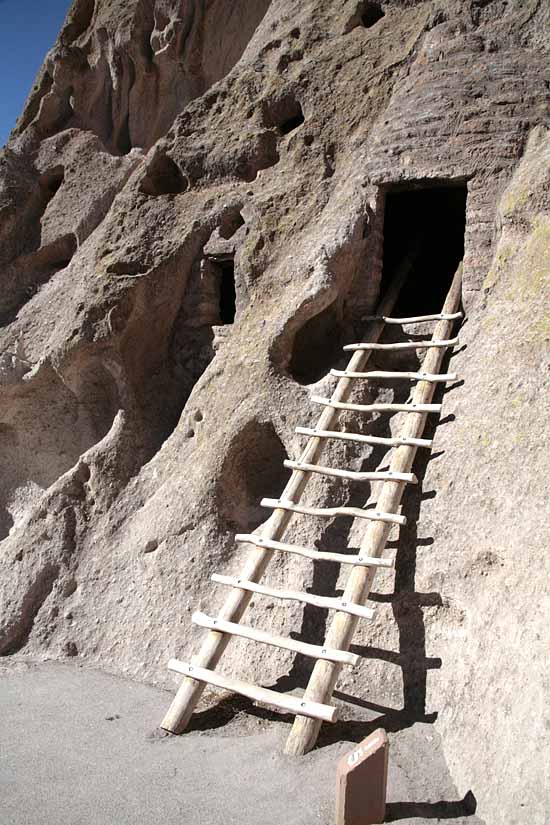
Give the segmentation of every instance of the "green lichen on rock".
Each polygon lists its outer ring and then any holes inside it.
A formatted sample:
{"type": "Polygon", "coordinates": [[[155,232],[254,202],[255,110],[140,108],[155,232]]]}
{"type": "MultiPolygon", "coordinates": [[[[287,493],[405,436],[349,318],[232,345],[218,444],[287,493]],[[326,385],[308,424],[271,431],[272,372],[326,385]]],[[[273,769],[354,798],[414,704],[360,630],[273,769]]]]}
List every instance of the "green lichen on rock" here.
{"type": "Polygon", "coordinates": [[[483,289],[487,290],[492,288],[500,278],[501,274],[509,267],[512,260],[516,253],[516,245],[510,242],[501,241],[497,249],[495,257],[483,283],[483,289]]]}

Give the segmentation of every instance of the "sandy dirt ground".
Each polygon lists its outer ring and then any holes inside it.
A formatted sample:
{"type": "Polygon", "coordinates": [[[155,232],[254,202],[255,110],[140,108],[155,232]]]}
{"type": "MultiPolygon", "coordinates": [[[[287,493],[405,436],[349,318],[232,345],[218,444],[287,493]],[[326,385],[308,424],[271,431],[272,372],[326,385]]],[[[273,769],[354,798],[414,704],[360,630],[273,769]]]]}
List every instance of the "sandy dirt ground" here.
{"type": "MultiPolygon", "coordinates": [[[[156,726],[170,698],[169,692],[71,664],[20,661],[3,668],[0,674],[0,825],[232,825],[330,825],[334,820],[336,761],[350,748],[352,740],[331,742],[298,759],[281,754],[288,723],[257,707],[244,708],[239,698],[225,703],[215,712],[198,713],[193,730],[180,737],[165,736],[156,726]]],[[[459,800],[442,758],[439,740],[429,725],[414,725],[391,736],[388,820],[415,823],[452,820],[457,825],[479,825],[473,795],[459,800]],[[404,765],[414,765],[415,776],[406,775],[404,765]],[[412,750],[417,752],[416,762],[410,758],[412,750]]]]}

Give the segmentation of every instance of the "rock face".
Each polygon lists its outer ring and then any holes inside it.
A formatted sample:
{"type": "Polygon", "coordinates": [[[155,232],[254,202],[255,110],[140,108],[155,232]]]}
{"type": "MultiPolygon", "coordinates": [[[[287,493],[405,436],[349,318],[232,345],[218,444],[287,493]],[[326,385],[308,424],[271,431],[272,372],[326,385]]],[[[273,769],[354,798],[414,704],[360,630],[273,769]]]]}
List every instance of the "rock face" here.
{"type": "MultiPolygon", "coordinates": [[[[331,392],[330,368],[342,364],[339,346],[362,336],[361,317],[375,307],[381,288],[385,193],[416,185],[459,183],[466,188],[462,346],[451,362],[462,380],[448,391],[434,453],[416,464],[421,483],[405,500],[410,524],[398,541],[395,578],[380,573],[377,618],[357,633],[357,650],[367,657],[354,675],[343,674],[338,687],[349,719],[368,719],[360,704],[381,706],[390,729],[433,720],[456,786],[477,796],[478,814],[489,822],[544,823],[549,804],[548,629],[550,614],[546,541],[548,407],[543,390],[550,326],[547,309],[550,242],[549,4],[536,0],[515,4],[500,0],[388,0],[380,5],[362,0],[207,0],[75,0],[0,161],[0,460],[0,652],[77,657],[146,681],[174,685],[165,665],[172,654],[188,657],[200,640],[189,619],[192,609],[215,610],[225,595],[208,582],[212,572],[236,572],[244,556],[233,535],[257,528],[267,517],[258,500],[279,495],[287,476],[282,460],[298,457],[304,440],[293,429],[317,420],[311,395],[331,392]]],[[[309,666],[280,651],[235,642],[227,650],[222,669],[266,685],[305,685],[309,666]]],[[[322,639],[327,615],[257,599],[248,621],[281,633],[301,629],[303,639],[322,639]]],[[[345,581],[328,568],[281,556],[269,567],[268,582],[329,593],[345,581]]],[[[289,537],[322,550],[354,544],[360,527],[297,517],[289,537]]],[[[315,478],[306,493],[310,504],[366,503],[365,489],[315,478]]],[[[326,451],[327,465],[374,469],[388,460],[378,452],[334,442],[326,451]]],[[[348,427],[381,434],[388,424],[348,415],[348,427]]],[[[427,218],[423,242],[428,252],[440,231],[427,218]]],[[[383,385],[369,395],[391,400],[393,389],[383,385]]]]}

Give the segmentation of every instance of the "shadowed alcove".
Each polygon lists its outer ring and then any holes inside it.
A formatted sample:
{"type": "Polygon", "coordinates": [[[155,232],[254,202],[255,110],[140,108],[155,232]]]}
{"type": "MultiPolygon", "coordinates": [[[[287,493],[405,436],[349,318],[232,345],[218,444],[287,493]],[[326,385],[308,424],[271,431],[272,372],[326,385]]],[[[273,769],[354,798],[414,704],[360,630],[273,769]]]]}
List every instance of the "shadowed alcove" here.
{"type": "Polygon", "coordinates": [[[298,330],[293,341],[292,352],[288,367],[290,373],[297,382],[303,385],[312,384],[324,377],[332,366],[336,364],[341,354],[342,340],[342,329],[338,302],[333,302],[321,312],[311,318],[298,330]]]}
{"type": "Polygon", "coordinates": [[[224,461],[219,488],[219,501],[220,511],[229,525],[239,530],[249,532],[255,529],[268,518],[270,512],[260,506],[260,500],[264,497],[279,497],[290,476],[290,471],[284,467],[284,460],[288,458],[286,451],[271,422],[261,422],[254,420],[247,423],[232,441],[224,461]]]}

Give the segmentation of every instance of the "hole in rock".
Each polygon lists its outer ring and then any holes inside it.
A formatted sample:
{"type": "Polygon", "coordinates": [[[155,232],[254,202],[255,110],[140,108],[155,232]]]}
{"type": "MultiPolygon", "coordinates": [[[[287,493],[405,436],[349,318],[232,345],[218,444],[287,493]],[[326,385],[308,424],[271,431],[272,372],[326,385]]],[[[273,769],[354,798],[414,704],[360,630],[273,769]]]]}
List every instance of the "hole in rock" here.
{"type": "Polygon", "coordinates": [[[219,228],[219,235],[225,240],[229,239],[245,224],[245,220],[240,212],[230,215],[227,219],[223,220],[219,228]]]}
{"type": "Polygon", "coordinates": [[[77,240],[75,235],[71,233],[58,238],[50,244],[40,248],[33,256],[33,261],[37,271],[43,268],[43,278],[36,277],[35,287],[38,287],[41,283],[46,281],[54,273],[64,268],[69,265],[77,249],[77,240]]]}
{"type": "Polygon", "coordinates": [[[140,185],[141,192],[151,196],[157,196],[169,194],[179,194],[185,192],[188,187],[187,181],[176,163],[167,155],[161,152],[156,152],[149,165],[140,185]]]}
{"type": "Polygon", "coordinates": [[[229,325],[234,323],[236,312],[236,296],[235,267],[233,254],[228,256],[205,257],[201,265],[202,295],[202,303],[203,313],[206,309],[206,315],[202,320],[206,322],[211,326],[229,325]]]}
{"type": "Polygon", "coordinates": [[[361,3],[358,11],[361,23],[365,28],[369,28],[375,25],[378,21],[384,17],[384,12],[379,3],[367,2],[365,3],[361,3]]]}
{"type": "Polygon", "coordinates": [[[285,468],[283,462],[289,457],[271,422],[250,421],[235,437],[230,446],[223,465],[218,493],[221,513],[230,525],[238,530],[250,532],[255,529],[269,517],[270,511],[260,506],[260,502],[263,497],[278,498],[290,476],[290,471],[285,468]]]}
{"type": "Polygon", "coordinates": [[[51,200],[58,191],[64,180],[64,168],[61,166],[57,166],[40,175],[39,184],[44,195],[47,201],[51,200]]]}
{"type": "Polygon", "coordinates": [[[297,128],[303,124],[305,119],[301,107],[299,112],[288,119],[279,125],[279,130],[281,134],[286,135],[293,131],[297,128]]]}
{"type": "Polygon", "coordinates": [[[147,16],[150,18],[141,34],[138,43],[139,52],[147,63],[150,64],[154,63],[155,53],[152,42],[155,25],[154,9],[151,9],[147,16]]]}
{"type": "Polygon", "coordinates": [[[439,185],[418,183],[412,187],[392,189],[385,196],[383,269],[381,291],[383,295],[397,268],[416,243],[420,243],[420,250],[415,259],[392,313],[398,317],[427,314],[440,312],[458,265],[463,258],[467,192],[466,184],[462,181],[451,184],[447,183],[439,185]]]}
{"type": "Polygon", "coordinates": [[[362,27],[368,29],[374,26],[383,18],[385,14],[380,3],[367,0],[360,0],[356,5],[355,10],[349,19],[343,32],[347,34],[358,27],[362,27]]]}
{"type": "Polygon", "coordinates": [[[315,383],[325,376],[341,357],[341,349],[343,341],[343,336],[338,303],[335,301],[318,314],[306,321],[296,334],[293,341],[291,357],[289,362],[288,369],[293,378],[299,383],[303,385],[315,383]]]}
{"type": "Polygon", "coordinates": [[[235,278],[234,261],[232,259],[219,262],[220,277],[219,296],[219,306],[220,318],[222,325],[234,323],[236,309],[236,297],[235,278]]]}
{"type": "Polygon", "coordinates": [[[115,134],[113,140],[115,148],[118,154],[125,155],[133,149],[131,140],[129,124],[129,114],[122,118],[119,127],[115,130],[115,134]]]}
{"type": "Polygon", "coordinates": [[[268,128],[276,128],[280,135],[287,135],[303,124],[305,120],[301,104],[293,94],[286,94],[276,99],[264,102],[263,107],[263,119],[264,125],[268,128]]]}
{"type": "MultiPolygon", "coordinates": [[[[235,271],[233,252],[220,253],[195,259],[191,267],[183,300],[174,321],[170,349],[173,366],[174,418],[178,420],[194,387],[210,364],[217,351],[231,331],[236,315],[237,293],[239,282],[239,273],[235,271]]],[[[193,421],[188,421],[187,438],[195,436],[193,421]]],[[[199,411],[193,419],[196,423],[202,420],[203,413],[199,411]]]]}

